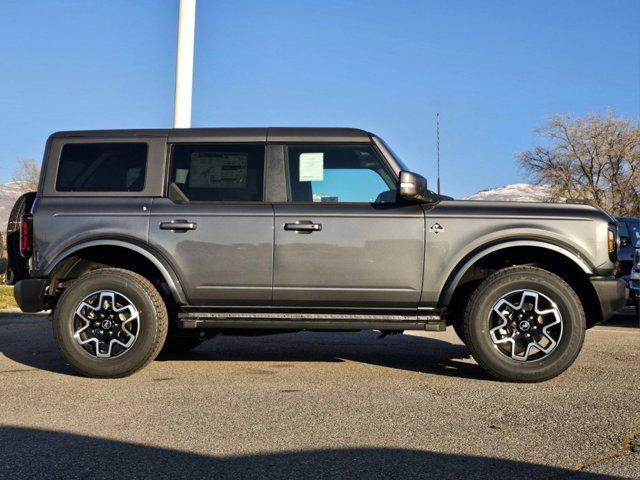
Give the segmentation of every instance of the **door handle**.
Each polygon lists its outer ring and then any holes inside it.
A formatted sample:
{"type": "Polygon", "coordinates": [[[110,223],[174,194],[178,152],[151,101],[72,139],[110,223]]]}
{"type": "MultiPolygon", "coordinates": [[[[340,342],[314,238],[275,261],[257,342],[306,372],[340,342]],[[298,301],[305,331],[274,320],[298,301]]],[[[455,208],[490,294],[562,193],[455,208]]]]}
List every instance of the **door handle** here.
{"type": "Polygon", "coordinates": [[[161,222],[159,226],[161,230],[183,231],[190,230],[196,230],[198,224],[194,222],[189,222],[186,220],[178,219],[180,220],[173,220],[166,222],[161,222]]]}
{"type": "Polygon", "coordinates": [[[295,231],[298,233],[309,234],[318,231],[322,231],[322,225],[313,222],[308,220],[301,220],[294,223],[284,223],[284,230],[289,231],[295,231]]]}

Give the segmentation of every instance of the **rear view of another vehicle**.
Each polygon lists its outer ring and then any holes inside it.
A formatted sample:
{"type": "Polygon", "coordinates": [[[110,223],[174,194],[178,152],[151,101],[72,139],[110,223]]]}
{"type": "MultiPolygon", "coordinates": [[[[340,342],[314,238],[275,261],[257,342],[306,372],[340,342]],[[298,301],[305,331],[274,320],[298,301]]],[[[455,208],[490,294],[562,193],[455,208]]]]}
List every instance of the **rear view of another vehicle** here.
{"type": "Polygon", "coordinates": [[[635,299],[640,293],[640,286],[638,280],[632,277],[637,275],[637,270],[634,270],[634,256],[638,248],[640,248],[640,218],[628,217],[617,217],[620,227],[619,276],[625,279],[628,283],[630,294],[628,304],[635,304],[635,299]]]}
{"type": "Polygon", "coordinates": [[[630,276],[629,282],[630,294],[635,305],[636,313],[640,321],[640,245],[635,249],[635,253],[632,270],[630,276]]]}

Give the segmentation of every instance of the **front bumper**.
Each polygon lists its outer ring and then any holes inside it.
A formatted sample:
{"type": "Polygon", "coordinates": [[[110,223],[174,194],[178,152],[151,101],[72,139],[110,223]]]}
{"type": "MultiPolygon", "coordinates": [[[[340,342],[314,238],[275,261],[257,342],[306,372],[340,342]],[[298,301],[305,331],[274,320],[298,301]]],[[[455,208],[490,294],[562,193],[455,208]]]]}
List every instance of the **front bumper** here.
{"type": "Polygon", "coordinates": [[[628,293],[627,283],[623,279],[612,277],[593,277],[590,280],[596,292],[600,306],[602,315],[603,322],[608,319],[617,311],[625,308],[629,294],[628,293]]]}
{"type": "Polygon", "coordinates": [[[17,282],[14,287],[14,297],[19,307],[23,312],[34,313],[47,309],[45,302],[46,281],[43,279],[24,279],[17,282]]]}

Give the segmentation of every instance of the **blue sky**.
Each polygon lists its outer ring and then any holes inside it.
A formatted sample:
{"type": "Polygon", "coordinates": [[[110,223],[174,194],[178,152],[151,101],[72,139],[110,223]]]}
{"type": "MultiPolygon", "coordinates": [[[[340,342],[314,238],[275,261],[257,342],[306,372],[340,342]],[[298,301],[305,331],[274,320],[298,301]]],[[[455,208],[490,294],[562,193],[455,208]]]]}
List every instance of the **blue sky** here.
{"type": "MultiPolygon", "coordinates": [[[[442,190],[457,197],[525,179],[514,163],[514,153],[532,146],[536,140],[533,130],[548,116],[559,112],[577,115],[612,108],[620,115],[640,117],[640,0],[488,1],[236,1],[198,0],[193,126],[355,126],[380,134],[412,169],[424,173],[435,186],[435,113],[441,113],[442,190]]],[[[8,181],[19,158],[41,158],[46,137],[53,131],[67,129],[170,127],[172,123],[177,13],[177,0],[44,1],[0,0],[0,182],[8,181]]]]}

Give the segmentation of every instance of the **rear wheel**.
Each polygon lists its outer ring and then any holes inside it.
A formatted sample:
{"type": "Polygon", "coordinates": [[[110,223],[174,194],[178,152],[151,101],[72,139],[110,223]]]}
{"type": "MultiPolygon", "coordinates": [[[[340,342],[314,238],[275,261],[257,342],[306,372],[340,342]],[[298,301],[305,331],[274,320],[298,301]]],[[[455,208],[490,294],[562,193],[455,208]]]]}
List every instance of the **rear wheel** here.
{"type": "Polygon", "coordinates": [[[584,310],[574,290],[561,278],[548,271],[533,267],[511,267],[496,272],[487,278],[477,289],[468,302],[462,323],[463,337],[473,356],[484,369],[499,379],[517,382],[535,382],[547,380],[560,374],[572,364],[582,347],[586,326],[584,310]]]}
{"type": "Polygon", "coordinates": [[[157,356],[167,336],[168,320],[166,307],[159,293],[147,279],[135,273],[120,269],[105,268],[92,271],[78,278],[61,296],[56,306],[53,321],[54,338],[64,359],[77,371],[85,376],[110,378],[127,376],[143,368],[157,356]]]}

